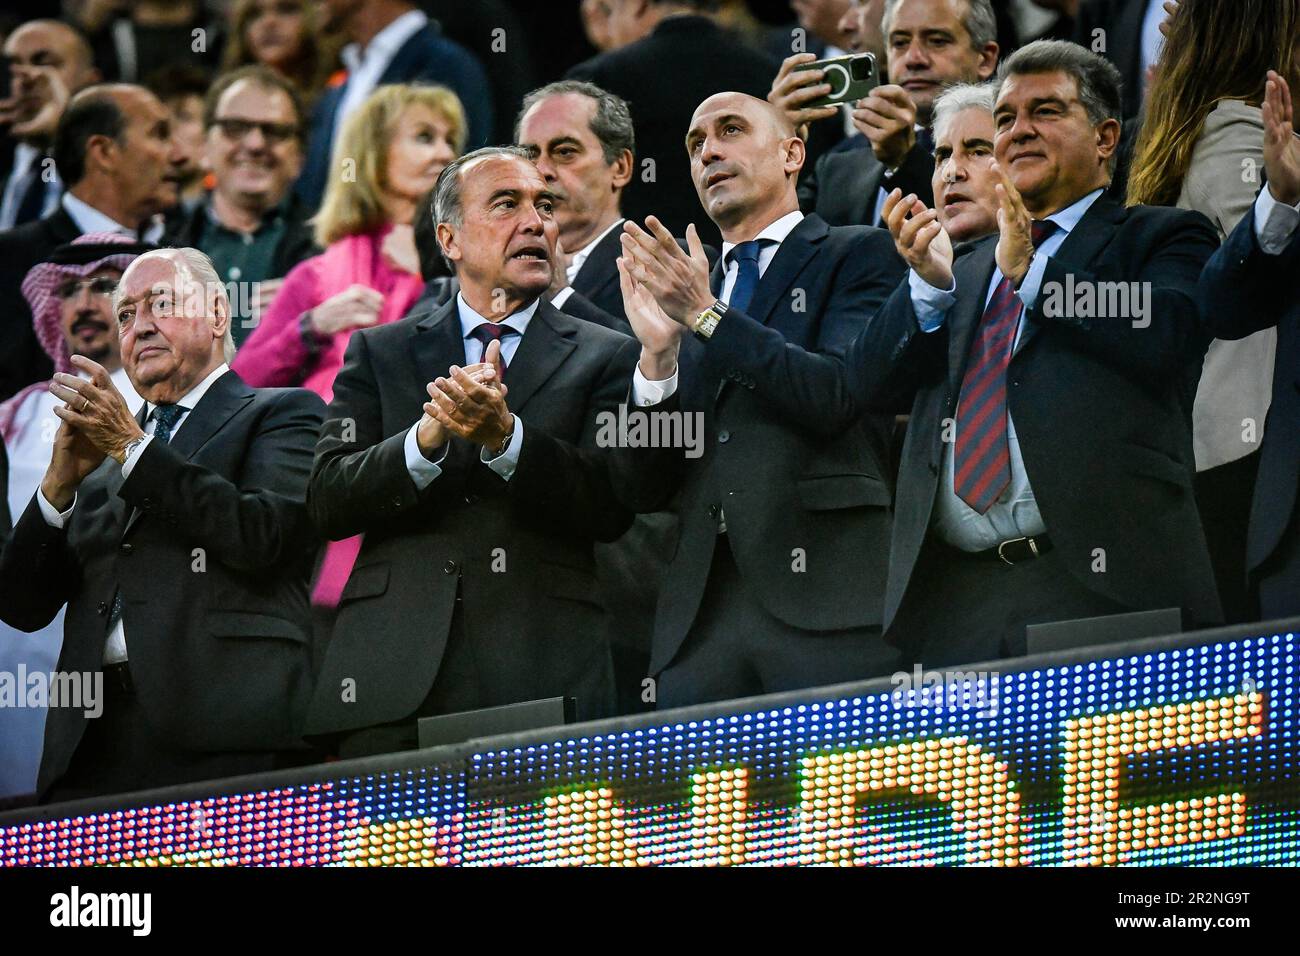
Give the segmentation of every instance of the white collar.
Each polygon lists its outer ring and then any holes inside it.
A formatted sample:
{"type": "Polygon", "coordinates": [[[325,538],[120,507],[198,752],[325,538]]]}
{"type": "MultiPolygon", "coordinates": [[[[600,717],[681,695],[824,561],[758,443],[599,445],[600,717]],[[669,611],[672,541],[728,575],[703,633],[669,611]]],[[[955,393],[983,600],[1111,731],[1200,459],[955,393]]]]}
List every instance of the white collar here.
{"type": "Polygon", "coordinates": [[[595,247],[608,236],[610,232],[622,225],[625,219],[620,217],[582,248],[573,254],[570,267],[575,274],[595,247]]]}
{"type": "Polygon", "coordinates": [[[340,55],[349,72],[356,72],[363,63],[381,56],[386,65],[401,46],[428,23],[429,18],[423,11],[416,9],[401,15],[377,33],[364,49],[357,43],[351,43],[344,47],[340,55]]]}
{"type": "MultiPolygon", "coordinates": [[[[224,361],[193,388],[179,399],[175,404],[182,406],[185,411],[192,411],[202,399],[214,382],[231,368],[224,361]]],[[[146,402],[146,422],[153,413],[157,407],[154,403],[146,402]]]]}
{"type": "MultiPolygon", "coordinates": [[[[804,216],[801,211],[795,210],[772,222],[753,238],[757,240],[764,239],[772,240],[779,245],[799,223],[803,220],[804,216]]],[[[729,253],[738,243],[724,242],[722,246],[722,259],[728,268],[730,264],[727,259],[729,253]]]]}
{"type": "MultiPolygon", "coordinates": [[[[469,338],[473,330],[480,325],[490,322],[466,303],[462,293],[458,292],[456,302],[463,338],[469,338]]],[[[513,313],[495,324],[504,325],[514,329],[522,336],[535,313],[541,300],[540,296],[527,306],[513,313]]]]}
{"type": "Polygon", "coordinates": [[[1104,188],[1098,188],[1078,200],[1074,203],[1055,213],[1046,217],[1046,221],[1054,222],[1064,235],[1068,235],[1076,226],[1095,202],[1104,193],[1104,188]]]}
{"type": "Polygon", "coordinates": [[[137,234],[135,229],[121,224],[94,207],[76,197],[71,191],[66,191],[61,198],[61,205],[83,234],[95,232],[109,232],[127,235],[135,238],[137,234]]]}

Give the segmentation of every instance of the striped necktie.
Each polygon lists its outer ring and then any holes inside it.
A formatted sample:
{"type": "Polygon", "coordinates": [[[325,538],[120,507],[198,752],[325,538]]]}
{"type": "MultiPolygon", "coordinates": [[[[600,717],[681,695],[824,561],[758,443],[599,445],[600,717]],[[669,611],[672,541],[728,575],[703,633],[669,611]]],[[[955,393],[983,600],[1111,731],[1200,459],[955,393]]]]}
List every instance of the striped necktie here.
{"type": "MultiPolygon", "coordinates": [[[[1023,305],[1009,279],[1004,276],[998,284],[985,310],[971,349],[961,387],[956,426],[956,442],[954,450],[954,492],[978,514],[985,514],[1011,482],[1007,413],[1006,374],[1023,305]]],[[[1035,249],[1058,228],[1051,221],[1032,223],[1032,238],[1035,249]]]]}

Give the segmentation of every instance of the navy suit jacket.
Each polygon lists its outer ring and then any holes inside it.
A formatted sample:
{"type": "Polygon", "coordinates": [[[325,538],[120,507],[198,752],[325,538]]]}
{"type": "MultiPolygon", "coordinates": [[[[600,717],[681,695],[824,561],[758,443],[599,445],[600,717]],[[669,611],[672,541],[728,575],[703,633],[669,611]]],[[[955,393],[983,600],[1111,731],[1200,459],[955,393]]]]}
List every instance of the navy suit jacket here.
{"type": "MultiPolygon", "coordinates": [[[[491,90],[483,68],[473,55],[458,44],[442,35],[431,22],[420,29],[402,45],[380,78],[379,85],[403,83],[447,86],[458,96],[464,109],[468,126],[467,151],[487,144],[492,130],[493,114],[491,90]]],[[[297,196],[313,210],[320,204],[327,180],[338,109],[347,87],[343,84],[325,91],[314,109],[309,132],[306,161],[296,186],[297,196]]]]}
{"type": "Polygon", "coordinates": [[[1300,237],[1294,236],[1280,255],[1268,256],[1260,247],[1255,234],[1253,207],[1206,265],[1199,284],[1198,297],[1207,326],[1218,339],[1238,339],[1275,325],[1278,331],[1272,400],[1265,427],[1248,533],[1247,566],[1252,573],[1265,569],[1270,575],[1281,574],[1292,586],[1278,590],[1291,594],[1290,604],[1260,607],[1266,619],[1300,614],[1300,561],[1293,555],[1279,567],[1264,567],[1279,550],[1289,527],[1293,535],[1300,476],[1300,300],[1295,293],[1294,278],[1300,268],[1300,237]]]}

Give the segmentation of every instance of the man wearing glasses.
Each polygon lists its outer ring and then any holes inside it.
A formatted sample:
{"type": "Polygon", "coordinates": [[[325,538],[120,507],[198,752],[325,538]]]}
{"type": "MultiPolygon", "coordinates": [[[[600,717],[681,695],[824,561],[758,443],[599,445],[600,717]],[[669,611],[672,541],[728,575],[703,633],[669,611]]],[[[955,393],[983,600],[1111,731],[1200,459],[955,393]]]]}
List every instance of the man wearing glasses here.
{"type": "Polygon", "coordinates": [[[302,108],[293,86],[265,67],[253,66],[226,73],[211,86],[204,105],[205,155],[215,181],[210,195],[170,232],[164,244],[197,247],[211,258],[231,297],[232,333],[237,347],[246,339],[290,268],[317,251],[306,219],[309,213],[289,191],[302,166],[302,108]]]}

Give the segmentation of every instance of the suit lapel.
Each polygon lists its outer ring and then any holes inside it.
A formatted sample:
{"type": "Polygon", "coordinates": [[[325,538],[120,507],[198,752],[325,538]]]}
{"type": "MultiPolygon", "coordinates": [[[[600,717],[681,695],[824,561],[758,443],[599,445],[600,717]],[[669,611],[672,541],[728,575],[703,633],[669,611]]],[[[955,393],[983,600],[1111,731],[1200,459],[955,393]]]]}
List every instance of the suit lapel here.
{"type": "Polygon", "coordinates": [[[521,412],[528,401],[542,386],[576,347],[570,333],[572,320],[543,300],[539,305],[506,371],[506,383],[509,387],[508,401],[512,411],[521,412]]]}
{"type": "MultiPolygon", "coordinates": [[[[170,447],[185,459],[190,460],[236,414],[253,399],[255,392],[232,371],[228,371],[214,381],[196,405],[186,416],[168,443],[170,447]]],[[[126,522],[122,535],[129,532],[142,513],[135,509],[126,522]]],[[[148,406],[144,404],[137,418],[143,428],[143,417],[148,406]]],[[[115,496],[121,482],[119,469],[117,486],[110,486],[110,493],[115,496]]]]}
{"type": "MultiPolygon", "coordinates": [[[[128,516],[126,501],[120,497],[118,493],[125,480],[120,467],[113,463],[107,474],[106,481],[106,490],[114,518],[114,527],[120,529],[123,536],[135,517],[135,512],[128,516]]],[[[135,417],[137,424],[143,429],[147,419],[148,403],[142,403],[135,417]]]]}
{"type": "Polygon", "coordinates": [[[411,356],[415,377],[419,384],[422,400],[428,400],[424,387],[435,378],[448,375],[451,364],[462,366],[466,363],[463,337],[456,304],[457,300],[454,293],[451,298],[417,323],[411,343],[411,356]]]}
{"type": "Polygon", "coordinates": [[[804,218],[782,241],[772,261],[760,279],[749,307],[746,311],[750,318],[765,325],[777,303],[801,273],[807,263],[817,251],[818,243],[829,233],[829,228],[819,216],[811,215],[804,218]]]}
{"type": "MultiPolygon", "coordinates": [[[[1097,199],[1071,231],[1052,258],[1067,270],[1088,269],[1114,236],[1114,226],[1126,216],[1123,207],[1103,194],[1097,199]]],[[[1025,320],[1016,352],[1022,351],[1038,334],[1041,328],[1037,322],[1025,320]]],[[[1040,289],[1037,302],[1042,303],[1044,291],[1040,289]]]]}
{"type": "Polygon", "coordinates": [[[621,254],[621,238],[622,230],[621,224],[609,232],[591,251],[571,283],[574,290],[591,299],[596,299],[607,286],[617,282],[618,275],[616,261],[621,254]]]}
{"type": "Polygon", "coordinates": [[[955,392],[961,381],[972,336],[978,327],[983,315],[989,285],[996,267],[995,255],[997,240],[995,236],[985,240],[958,263],[966,265],[958,279],[959,286],[969,284],[971,295],[959,295],[948,317],[949,327],[949,375],[950,389],[955,392]]]}

